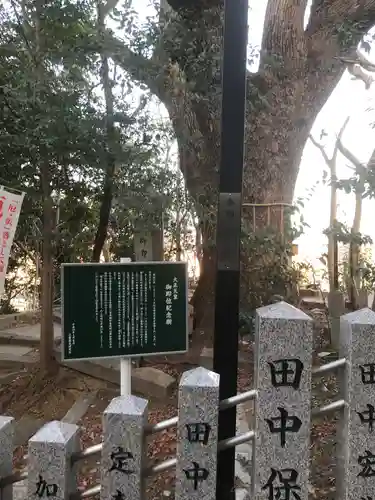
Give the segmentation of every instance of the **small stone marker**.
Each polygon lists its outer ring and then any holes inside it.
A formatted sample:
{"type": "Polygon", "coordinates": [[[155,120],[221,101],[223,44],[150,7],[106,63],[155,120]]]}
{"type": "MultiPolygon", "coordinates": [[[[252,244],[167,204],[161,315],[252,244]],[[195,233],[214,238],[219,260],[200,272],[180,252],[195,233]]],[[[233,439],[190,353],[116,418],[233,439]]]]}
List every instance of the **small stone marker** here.
{"type": "Polygon", "coordinates": [[[330,319],[331,337],[331,342],[332,346],[336,351],[339,350],[340,338],[340,317],[344,314],[345,310],[345,302],[343,294],[339,291],[333,291],[328,294],[328,306],[330,319]]]}
{"type": "Polygon", "coordinates": [[[55,500],[68,500],[71,493],[77,489],[75,473],[71,468],[71,454],[79,450],[79,427],[75,425],[56,421],[52,421],[43,426],[29,441],[28,452],[28,500],[51,497],[55,500]]]}
{"type": "MultiPolygon", "coordinates": [[[[0,479],[8,475],[12,474],[12,467],[14,444],[14,421],[13,417],[4,416],[0,416],[0,479]]],[[[0,491],[0,500],[12,500],[13,486],[10,485],[0,491]]]]}
{"type": "Polygon", "coordinates": [[[151,232],[143,231],[137,231],[134,235],[134,248],[136,261],[153,261],[153,253],[152,236],[151,232]]]}
{"type": "Polygon", "coordinates": [[[344,397],[347,403],[345,407],[342,424],[339,428],[338,446],[338,496],[339,500],[367,500],[375,498],[375,313],[367,308],[345,315],[341,319],[340,356],[345,358],[349,361],[342,377],[342,385],[344,389],[344,397]]]}
{"type": "Polygon", "coordinates": [[[179,390],[178,430],[177,445],[176,488],[175,500],[215,500],[216,496],[217,441],[218,435],[219,375],[213,372],[200,367],[184,373],[181,378],[179,390]]]}
{"type": "Polygon", "coordinates": [[[313,341],[311,318],[301,311],[283,301],[256,310],[256,350],[255,377],[258,394],[256,405],[255,451],[253,487],[255,491],[251,498],[258,500],[275,500],[287,498],[302,500],[308,500],[308,488],[309,470],[311,377],[313,341]]]}
{"type": "Polygon", "coordinates": [[[144,492],[142,472],[145,456],[144,427],[147,422],[147,412],[148,402],[138,397],[132,396],[121,396],[113,399],[106,409],[103,416],[103,444],[101,468],[101,491],[100,496],[101,500],[144,500],[144,492]]]}

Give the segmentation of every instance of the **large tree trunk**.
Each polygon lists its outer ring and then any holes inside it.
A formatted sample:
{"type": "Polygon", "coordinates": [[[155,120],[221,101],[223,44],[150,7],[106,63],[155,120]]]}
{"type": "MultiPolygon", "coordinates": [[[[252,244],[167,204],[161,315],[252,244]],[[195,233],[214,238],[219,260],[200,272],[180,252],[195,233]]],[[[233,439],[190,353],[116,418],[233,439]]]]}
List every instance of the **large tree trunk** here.
{"type": "Polygon", "coordinates": [[[214,302],[214,293],[216,269],[216,251],[215,247],[212,243],[212,237],[206,233],[202,232],[202,259],[200,263],[200,275],[198,283],[191,302],[194,308],[195,326],[195,332],[198,336],[203,331],[205,334],[204,340],[210,342],[212,338],[213,330],[214,302]]]}
{"type": "MultiPolygon", "coordinates": [[[[313,122],[340,78],[345,68],[337,57],[349,55],[356,47],[361,37],[375,22],[375,0],[356,1],[352,0],[313,0],[308,25],[304,27],[304,18],[308,0],[268,0],[261,51],[260,69],[256,75],[248,73],[244,189],[244,201],[252,203],[292,202],[301,156],[313,122]]],[[[144,82],[164,103],[169,113],[179,144],[181,167],[189,191],[195,201],[200,220],[210,226],[208,240],[212,243],[215,232],[215,223],[220,141],[221,78],[223,9],[220,0],[166,0],[173,9],[152,59],[148,60],[124,47],[119,51],[120,44],[112,39],[114,58],[135,78],[144,82]]],[[[207,299],[200,291],[213,292],[216,265],[210,265],[201,275],[195,303],[199,310],[198,301],[207,299]]],[[[204,260],[214,263],[212,244],[204,249],[204,260]]]]}
{"type": "MultiPolygon", "coordinates": [[[[114,181],[115,171],[115,155],[114,151],[116,142],[114,120],[114,100],[112,90],[113,85],[110,79],[108,57],[107,53],[101,54],[101,82],[103,87],[105,100],[106,114],[105,121],[106,133],[107,161],[105,165],[105,177],[99,215],[99,222],[94,242],[92,260],[95,262],[99,262],[107,237],[109,221],[113,198],[114,181]]],[[[107,8],[99,0],[97,5],[98,17],[98,28],[99,36],[102,36],[107,8]]]]}

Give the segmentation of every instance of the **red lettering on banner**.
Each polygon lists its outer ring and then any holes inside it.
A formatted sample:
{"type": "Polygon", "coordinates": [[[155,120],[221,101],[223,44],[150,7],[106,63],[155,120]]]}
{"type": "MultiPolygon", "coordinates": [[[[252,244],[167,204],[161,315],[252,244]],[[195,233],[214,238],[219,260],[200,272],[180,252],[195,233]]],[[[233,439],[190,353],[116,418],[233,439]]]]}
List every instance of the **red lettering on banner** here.
{"type": "Polygon", "coordinates": [[[12,219],[11,217],[7,217],[5,221],[5,228],[8,229],[12,227],[13,223],[12,219]]]}
{"type": "Polygon", "coordinates": [[[1,196],[0,199],[0,219],[2,218],[3,214],[3,210],[4,204],[6,200],[6,197],[5,196],[1,196]]]}

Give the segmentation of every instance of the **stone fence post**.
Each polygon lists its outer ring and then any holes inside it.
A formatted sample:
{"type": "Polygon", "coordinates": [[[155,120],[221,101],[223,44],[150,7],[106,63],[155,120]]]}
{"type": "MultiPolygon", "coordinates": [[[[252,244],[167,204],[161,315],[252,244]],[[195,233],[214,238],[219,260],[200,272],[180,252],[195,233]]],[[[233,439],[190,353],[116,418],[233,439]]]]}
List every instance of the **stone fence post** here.
{"type": "MultiPolygon", "coordinates": [[[[0,479],[4,478],[12,473],[12,468],[14,444],[14,420],[12,417],[0,416],[0,479]]],[[[12,500],[13,496],[13,486],[10,485],[0,491],[0,500],[12,500]]]]}
{"type": "Polygon", "coordinates": [[[141,474],[145,464],[145,441],[144,428],[147,422],[147,414],[148,402],[144,399],[134,396],[120,396],[113,399],[103,413],[103,445],[101,467],[101,491],[100,496],[101,500],[144,500],[144,479],[141,474]]]}
{"type": "Polygon", "coordinates": [[[216,500],[216,479],[217,457],[218,428],[219,390],[219,375],[201,367],[184,373],[181,378],[179,389],[179,398],[177,440],[176,494],[176,500],[216,500]]]}
{"type": "Polygon", "coordinates": [[[365,308],[348,314],[341,318],[340,350],[340,357],[347,358],[347,365],[341,381],[344,394],[342,396],[346,401],[344,416],[339,427],[338,446],[338,459],[337,496],[338,500],[371,500],[375,498],[375,313],[369,309],[365,308]]]}
{"type": "Polygon", "coordinates": [[[313,338],[311,318],[298,309],[284,302],[280,302],[258,309],[256,315],[256,336],[255,385],[258,391],[258,396],[256,401],[255,452],[253,487],[251,498],[258,500],[293,498],[308,500],[308,495],[310,460],[310,415],[313,338]]]}
{"type": "Polygon", "coordinates": [[[28,477],[27,498],[30,500],[51,497],[55,500],[69,500],[70,494],[77,490],[77,485],[75,471],[71,467],[71,457],[74,452],[78,451],[79,447],[79,427],[75,425],[57,421],[53,421],[44,425],[34,436],[30,438],[28,448],[28,477]]]}

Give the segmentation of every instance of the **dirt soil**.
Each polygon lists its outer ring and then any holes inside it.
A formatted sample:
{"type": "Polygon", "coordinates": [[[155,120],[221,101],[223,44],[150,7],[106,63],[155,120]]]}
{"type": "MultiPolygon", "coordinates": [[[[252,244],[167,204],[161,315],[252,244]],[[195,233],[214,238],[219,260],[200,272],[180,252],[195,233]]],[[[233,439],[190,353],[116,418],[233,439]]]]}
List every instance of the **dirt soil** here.
{"type": "MultiPolygon", "coordinates": [[[[26,415],[46,421],[63,418],[68,411],[79,397],[92,391],[97,391],[97,397],[85,415],[78,423],[82,430],[81,443],[84,448],[102,441],[101,415],[111,399],[119,394],[118,387],[61,367],[57,378],[43,378],[38,371],[38,366],[34,366],[10,383],[0,388],[0,406],[2,415],[10,415],[18,419],[26,415]]],[[[312,453],[312,468],[310,494],[310,499],[329,500],[334,497],[335,441],[335,431],[337,418],[326,417],[313,422],[311,447],[312,453]]],[[[176,428],[149,437],[148,456],[151,465],[172,457],[176,450],[176,428]]],[[[147,500],[160,500],[167,497],[173,500],[174,480],[174,471],[171,470],[149,480],[147,484],[147,500]]],[[[337,386],[335,377],[326,377],[314,381],[313,394],[313,406],[320,406],[333,400],[337,394],[337,386]]],[[[149,413],[149,423],[155,423],[176,415],[177,393],[167,401],[150,400],[149,413]]],[[[99,464],[99,455],[81,463],[79,474],[79,489],[83,490],[98,483],[100,471],[99,464]]],[[[315,346],[317,351],[327,350],[328,341],[327,334],[325,311],[308,311],[315,321],[315,346]]],[[[240,343],[240,351],[250,354],[251,361],[247,369],[240,368],[238,376],[238,392],[249,390],[253,385],[253,347],[251,343],[240,343]]],[[[179,380],[183,372],[192,368],[190,361],[180,358],[172,362],[163,362],[163,358],[153,361],[153,366],[167,372],[179,380]]],[[[27,452],[27,445],[17,447],[14,457],[14,468],[20,471],[25,465],[25,456],[27,452]]],[[[317,356],[315,362],[320,362],[317,356]]]]}

